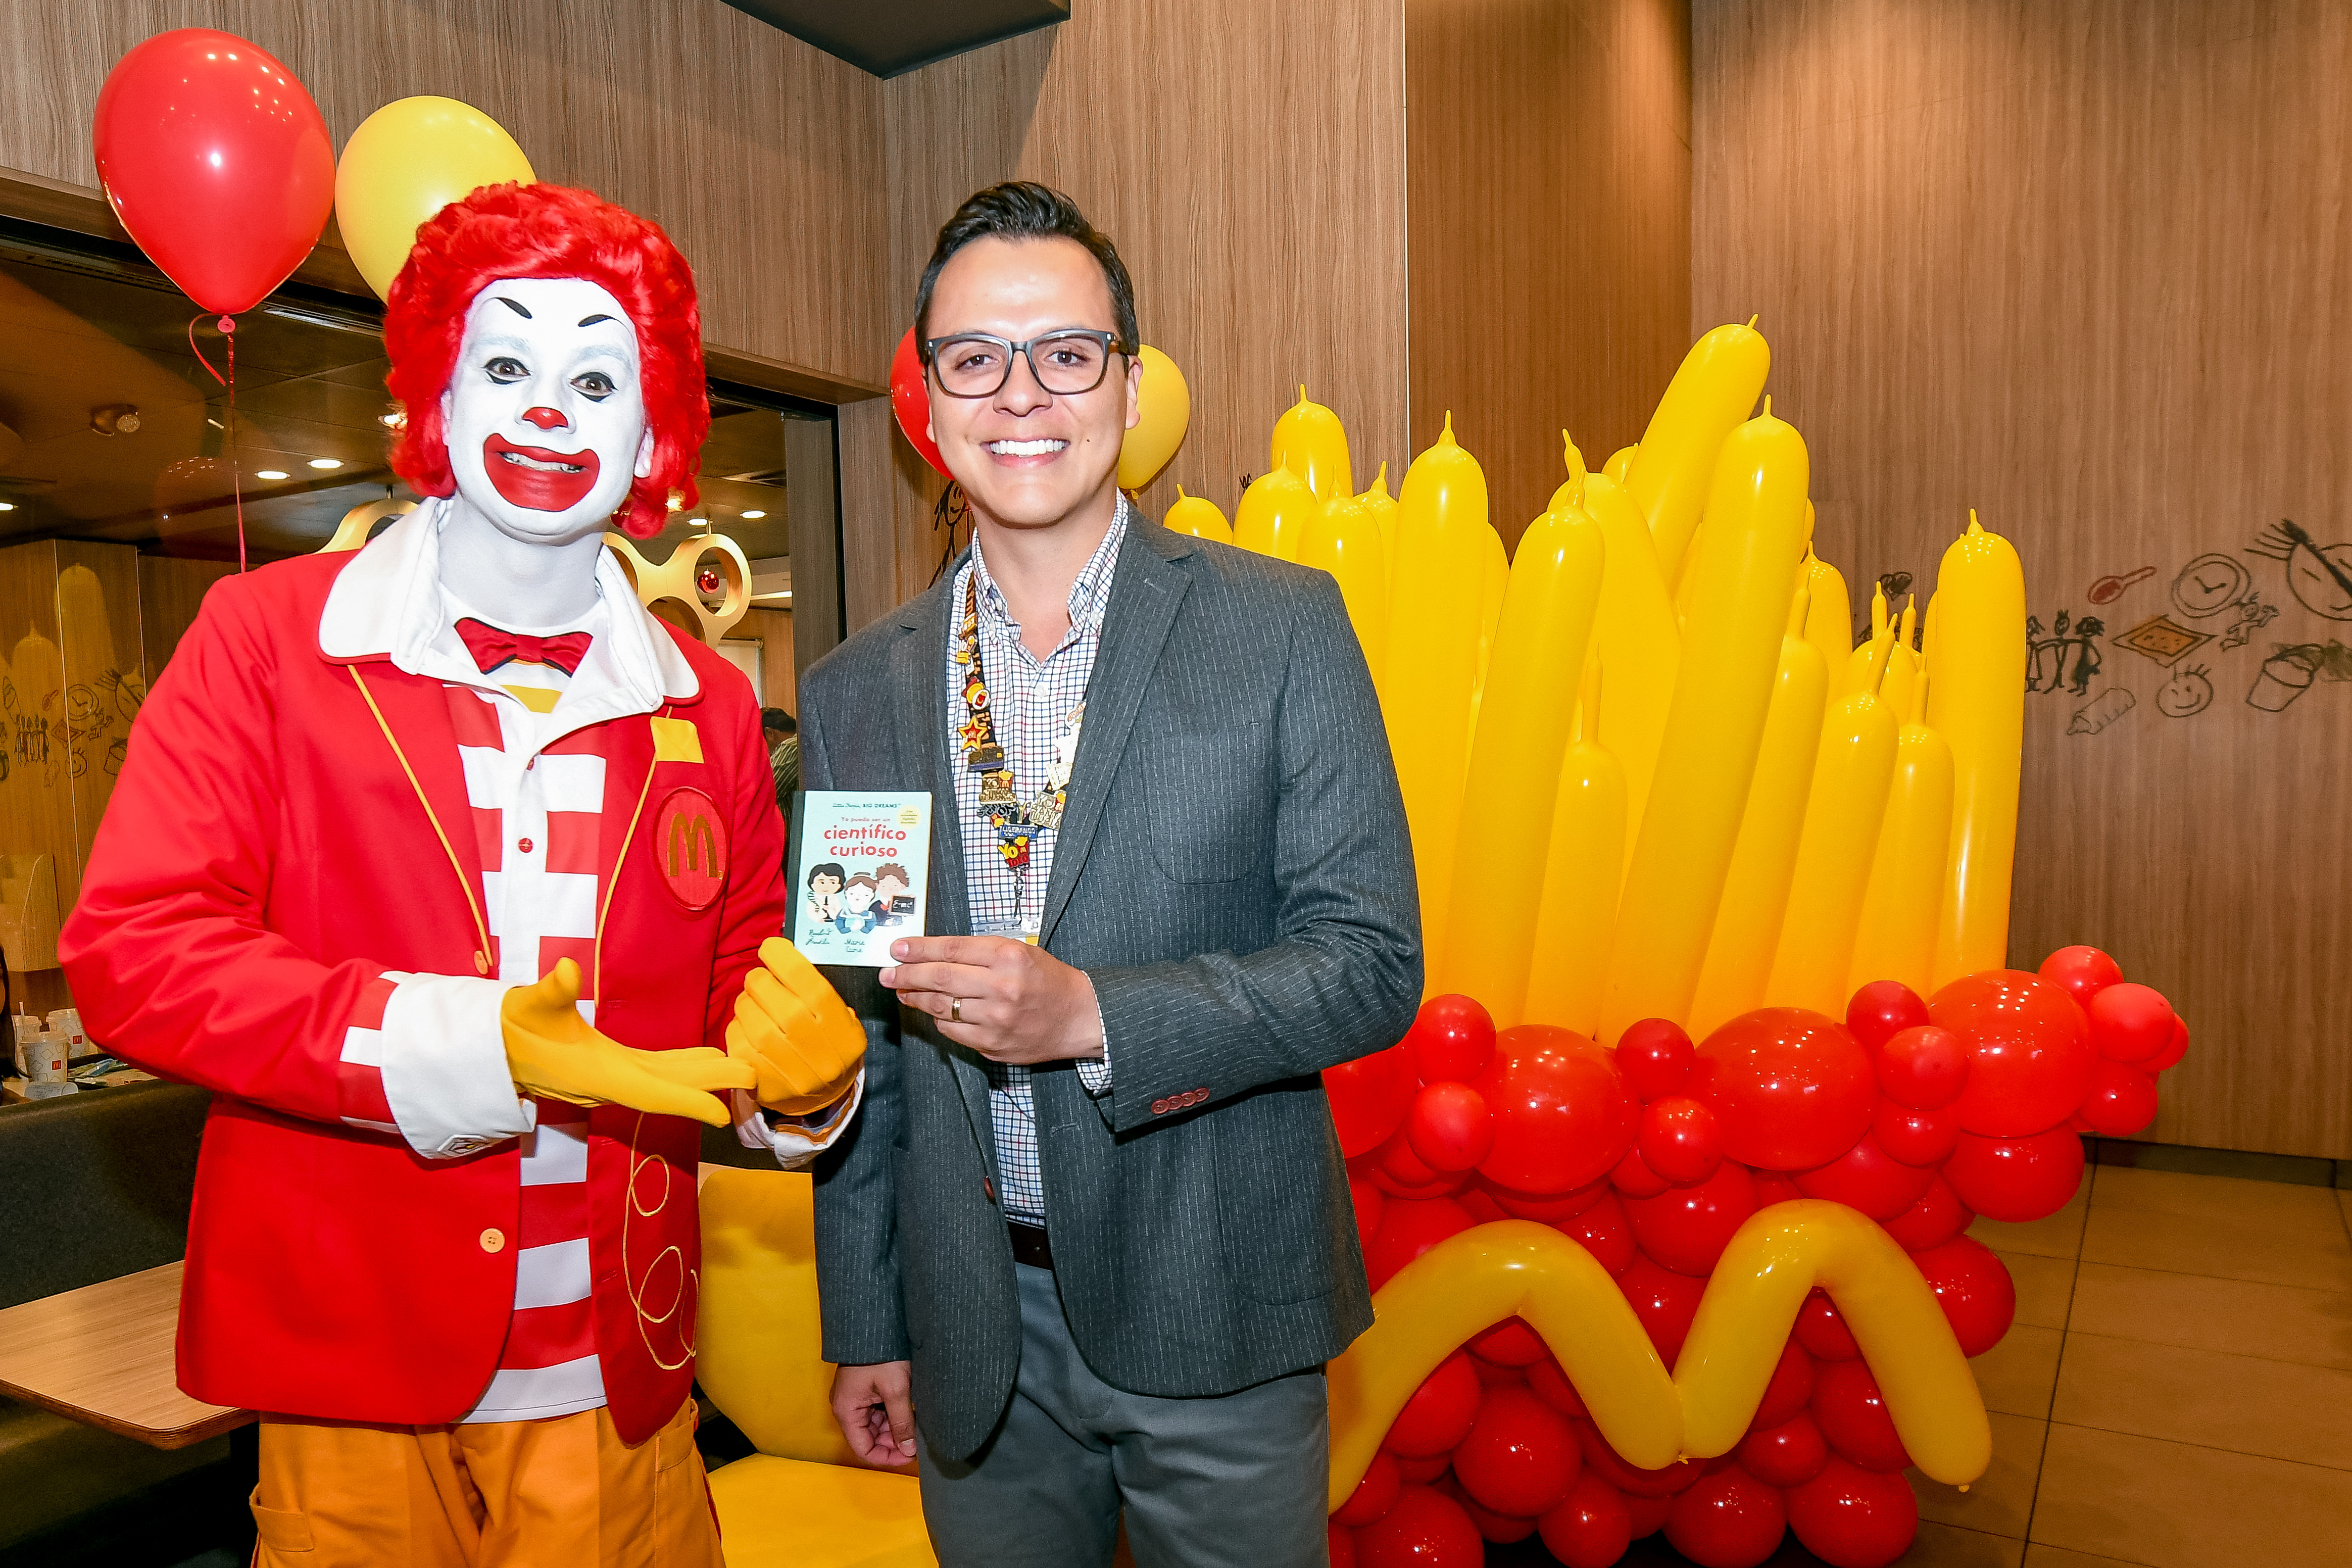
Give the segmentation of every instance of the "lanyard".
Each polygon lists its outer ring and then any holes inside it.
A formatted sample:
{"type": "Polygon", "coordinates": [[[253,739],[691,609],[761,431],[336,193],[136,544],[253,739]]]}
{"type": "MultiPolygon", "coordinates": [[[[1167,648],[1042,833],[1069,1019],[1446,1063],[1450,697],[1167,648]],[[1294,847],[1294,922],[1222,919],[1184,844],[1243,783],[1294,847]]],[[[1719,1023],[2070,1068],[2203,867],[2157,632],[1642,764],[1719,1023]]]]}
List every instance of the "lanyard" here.
{"type": "Polygon", "coordinates": [[[976,567],[968,577],[955,662],[963,668],[961,689],[967,715],[958,731],[966,765],[980,775],[979,816],[992,830],[998,852],[1015,878],[1015,917],[1026,931],[1026,885],[1036,834],[1057,829],[1066,810],[1067,790],[1086,705],[1083,696],[1065,719],[1043,789],[1026,802],[1016,796],[1012,762],[995,735],[993,713],[980,651],[976,567]]]}

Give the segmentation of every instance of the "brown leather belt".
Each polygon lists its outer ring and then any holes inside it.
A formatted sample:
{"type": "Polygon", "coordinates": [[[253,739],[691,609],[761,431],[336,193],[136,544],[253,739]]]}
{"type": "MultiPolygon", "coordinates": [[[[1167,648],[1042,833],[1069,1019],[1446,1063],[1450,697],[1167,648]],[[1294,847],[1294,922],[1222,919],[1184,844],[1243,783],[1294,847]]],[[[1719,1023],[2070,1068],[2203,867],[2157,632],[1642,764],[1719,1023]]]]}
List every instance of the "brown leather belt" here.
{"type": "Polygon", "coordinates": [[[1008,1219],[1006,1226],[1013,1258],[1016,1263],[1052,1271],[1054,1266],[1048,1233],[1045,1228],[1008,1219]]]}

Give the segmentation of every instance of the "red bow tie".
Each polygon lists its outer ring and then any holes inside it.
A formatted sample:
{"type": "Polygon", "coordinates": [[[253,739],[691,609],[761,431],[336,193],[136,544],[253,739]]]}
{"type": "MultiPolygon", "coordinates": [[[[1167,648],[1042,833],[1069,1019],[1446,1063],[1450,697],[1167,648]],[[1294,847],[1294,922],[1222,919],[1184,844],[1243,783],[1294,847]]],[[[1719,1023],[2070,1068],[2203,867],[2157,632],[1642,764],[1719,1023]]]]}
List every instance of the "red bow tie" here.
{"type": "Polygon", "coordinates": [[[543,637],[509,632],[469,616],[457,620],[455,626],[483,673],[488,674],[511,659],[553,666],[568,675],[574,674],[593,640],[590,632],[575,631],[543,637]]]}

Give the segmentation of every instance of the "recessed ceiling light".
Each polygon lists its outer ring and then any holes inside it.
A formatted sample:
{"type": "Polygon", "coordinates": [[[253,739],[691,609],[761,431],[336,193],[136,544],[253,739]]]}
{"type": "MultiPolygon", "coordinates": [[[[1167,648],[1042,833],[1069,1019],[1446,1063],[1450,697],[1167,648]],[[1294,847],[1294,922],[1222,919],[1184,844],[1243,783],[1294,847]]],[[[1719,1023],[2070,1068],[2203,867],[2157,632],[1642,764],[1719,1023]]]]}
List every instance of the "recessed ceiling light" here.
{"type": "Polygon", "coordinates": [[[0,511],[13,511],[16,508],[14,503],[0,502],[0,511]]]}
{"type": "Polygon", "coordinates": [[[289,477],[287,471],[277,469],[257,470],[257,477],[266,480],[283,480],[289,477]]]}
{"type": "Polygon", "coordinates": [[[343,466],[342,460],[330,458],[320,458],[309,460],[308,466],[315,469],[329,470],[337,469],[343,466]]]}
{"type": "Polygon", "coordinates": [[[756,521],[764,518],[767,514],[765,510],[754,509],[742,511],[740,517],[748,521],[756,521]]]}

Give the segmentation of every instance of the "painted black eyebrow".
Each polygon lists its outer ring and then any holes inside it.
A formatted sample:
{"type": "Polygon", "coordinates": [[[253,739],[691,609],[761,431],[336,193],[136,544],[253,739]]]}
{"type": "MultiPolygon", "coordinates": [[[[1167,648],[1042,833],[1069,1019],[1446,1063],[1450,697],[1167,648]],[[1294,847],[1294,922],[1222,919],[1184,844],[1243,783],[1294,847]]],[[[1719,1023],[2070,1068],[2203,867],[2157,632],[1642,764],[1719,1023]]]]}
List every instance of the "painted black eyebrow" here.
{"type": "Polygon", "coordinates": [[[526,319],[532,319],[532,314],[529,310],[511,299],[502,296],[494,296],[499,303],[503,304],[519,315],[526,319]]]}
{"type": "Polygon", "coordinates": [[[583,318],[576,325],[582,329],[600,322],[615,321],[618,319],[608,313],[601,313],[583,318]]]}

